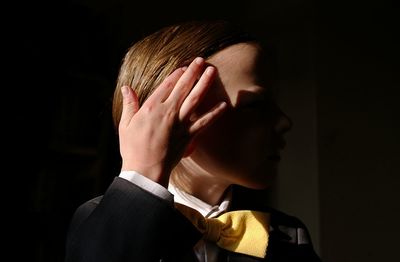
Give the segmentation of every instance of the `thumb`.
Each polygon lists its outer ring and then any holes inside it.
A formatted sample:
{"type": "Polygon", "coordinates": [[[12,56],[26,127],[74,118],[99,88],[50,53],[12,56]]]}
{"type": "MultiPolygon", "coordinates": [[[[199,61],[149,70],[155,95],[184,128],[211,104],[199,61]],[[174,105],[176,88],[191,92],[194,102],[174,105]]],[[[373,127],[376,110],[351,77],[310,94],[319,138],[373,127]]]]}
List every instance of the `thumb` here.
{"type": "Polygon", "coordinates": [[[139,105],[138,98],[134,90],[133,90],[128,86],[122,86],[121,91],[123,99],[123,105],[120,123],[128,125],[132,118],[135,114],[136,114],[139,109],[139,105]]]}

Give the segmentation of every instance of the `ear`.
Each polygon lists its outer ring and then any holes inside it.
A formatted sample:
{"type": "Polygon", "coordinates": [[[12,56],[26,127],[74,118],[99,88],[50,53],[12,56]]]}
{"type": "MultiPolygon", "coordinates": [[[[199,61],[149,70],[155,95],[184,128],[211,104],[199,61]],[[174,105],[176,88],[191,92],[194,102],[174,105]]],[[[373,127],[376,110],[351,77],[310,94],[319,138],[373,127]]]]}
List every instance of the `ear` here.
{"type": "Polygon", "coordinates": [[[195,141],[197,140],[193,139],[189,142],[189,143],[185,150],[185,151],[183,155],[183,157],[187,157],[191,155],[195,149],[196,147],[196,143],[195,141]]]}

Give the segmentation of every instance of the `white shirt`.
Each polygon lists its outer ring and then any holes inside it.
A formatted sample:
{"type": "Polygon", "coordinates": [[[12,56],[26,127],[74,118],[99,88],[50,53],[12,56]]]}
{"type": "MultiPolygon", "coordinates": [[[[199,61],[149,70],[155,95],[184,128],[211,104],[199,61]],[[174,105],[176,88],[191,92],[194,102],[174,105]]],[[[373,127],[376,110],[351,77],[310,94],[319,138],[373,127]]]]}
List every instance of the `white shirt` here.
{"type": "MultiPolygon", "coordinates": [[[[224,199],[219,205],[213,206],[183,191],[171,184],[168,185],[168,190],[159,184],[145,177],[134,171],[122,171],[119,176],[160,197],[168,201],[179,203],[190,207],[198,211],[205,217],[215,217],[228,210],[231,198],[231,192],[228,193],[224,199]]],[[[217,262],[219,247],[215,244],[201,239],[194,247],[194,251],[199,262],[217,262]]]]}

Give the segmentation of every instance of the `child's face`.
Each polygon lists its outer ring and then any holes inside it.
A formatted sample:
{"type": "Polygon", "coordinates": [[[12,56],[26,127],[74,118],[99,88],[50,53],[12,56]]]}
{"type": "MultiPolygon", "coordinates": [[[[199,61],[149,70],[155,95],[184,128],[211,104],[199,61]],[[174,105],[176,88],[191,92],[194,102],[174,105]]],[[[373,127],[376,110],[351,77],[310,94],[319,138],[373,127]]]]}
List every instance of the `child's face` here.
{"type": "Polygon", "coordinates": [[[213,65],[217,68],[219,76],[205,97],[204,102],[199,109],[206,108],[218,101],[223,100],[227,101],[230,106],[226,113],[206,130],[198,136],[196,148],[190,158],[216,178],[231,184],[238,184],[253,188],[265,188],[276,174],[280,152],[284,146],[283,133],[289,130],[291,126],[291,122],[275,103],[272,94],[271,86],[268,82],[269,74],[257,46],[250,44],[241,43],[229,47],[212,56],[207,62],[213,65]]]}

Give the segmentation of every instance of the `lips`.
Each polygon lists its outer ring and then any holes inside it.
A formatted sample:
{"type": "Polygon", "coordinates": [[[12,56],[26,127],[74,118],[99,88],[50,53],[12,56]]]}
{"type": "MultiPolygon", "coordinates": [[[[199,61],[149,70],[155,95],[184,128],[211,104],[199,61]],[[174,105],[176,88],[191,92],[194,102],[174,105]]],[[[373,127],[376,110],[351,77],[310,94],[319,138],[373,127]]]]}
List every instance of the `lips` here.
{"type": "Polygon", "coordinates": [[[274,152],[270,155],[268,157],[269,160],[278,162],[281,160],[281,156],[280,156],[279,152],[284,149],[286,145],[286,141],[280,136],[279,136],[274,139],[275,143],[276,142],[273,148],[275,148],[274,152]]]}

